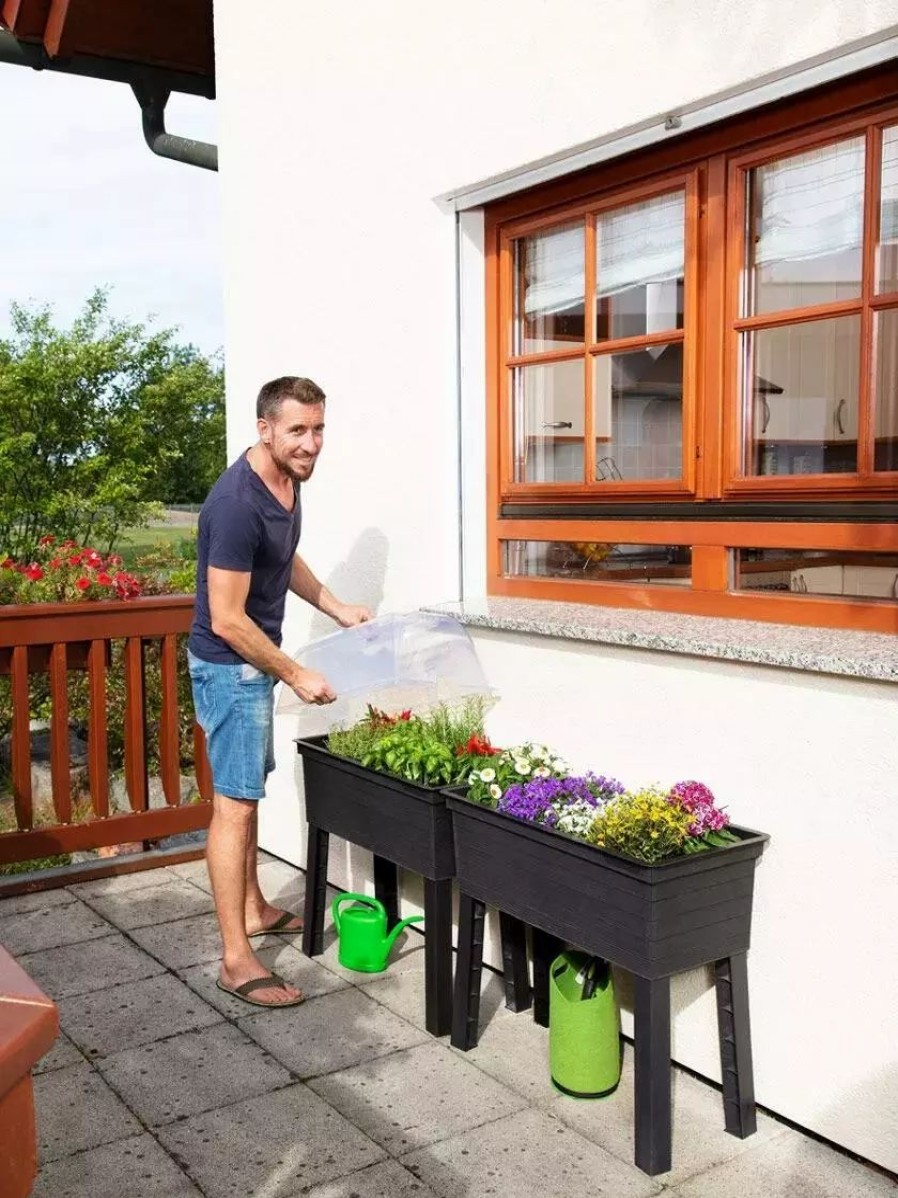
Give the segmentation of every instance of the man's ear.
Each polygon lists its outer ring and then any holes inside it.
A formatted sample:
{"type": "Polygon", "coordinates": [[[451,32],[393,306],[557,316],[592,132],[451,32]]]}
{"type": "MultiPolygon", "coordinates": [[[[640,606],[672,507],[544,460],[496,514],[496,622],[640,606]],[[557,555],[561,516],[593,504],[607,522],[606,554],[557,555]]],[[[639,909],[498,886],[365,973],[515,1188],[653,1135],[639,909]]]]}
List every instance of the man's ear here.
{"type": "Polygon", "coordinates": [[[259,438],[266,446],[270,446],[272,434],[271,426],[267,420],[260,418],[257,422],[257,427],[259,438]]]}

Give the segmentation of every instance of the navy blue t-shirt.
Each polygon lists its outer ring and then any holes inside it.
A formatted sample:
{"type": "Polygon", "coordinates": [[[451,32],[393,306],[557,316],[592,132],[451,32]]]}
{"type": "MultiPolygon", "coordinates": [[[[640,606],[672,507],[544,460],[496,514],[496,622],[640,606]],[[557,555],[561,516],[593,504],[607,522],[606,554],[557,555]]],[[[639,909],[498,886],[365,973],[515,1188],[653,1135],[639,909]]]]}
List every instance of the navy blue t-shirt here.
{"type": "Polygon", "coordinates": [[[287,511],[253,470],[243,453],[218,479],[207,497],[199,515],[197,588],[194,617],[188,648],[197,657],[208,662],[234,664],[243,661],[223,639],[212,632],[207,571],[209,566],[252,574],[245,610],[252,621],[279,647],[281,642],[281,628],[294,557],[300,537],[301,515],[299,487],[294,484],[296,498],[293,512],[287,511]]]}

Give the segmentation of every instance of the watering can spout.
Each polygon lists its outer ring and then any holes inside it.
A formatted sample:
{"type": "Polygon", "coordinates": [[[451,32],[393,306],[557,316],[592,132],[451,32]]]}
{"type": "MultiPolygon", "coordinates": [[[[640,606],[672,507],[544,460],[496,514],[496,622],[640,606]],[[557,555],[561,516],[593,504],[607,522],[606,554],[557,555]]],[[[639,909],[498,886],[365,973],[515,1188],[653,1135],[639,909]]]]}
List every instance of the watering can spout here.
{"type": "Polygon", "coordinates": [[[386,952],[389,954],[397,938],[403,930],[410,925],[417,922],[422,922],[424,917],[420,915],[416,915],[404,919],[397,924],[387,936],[386,945],[386,952]]]}

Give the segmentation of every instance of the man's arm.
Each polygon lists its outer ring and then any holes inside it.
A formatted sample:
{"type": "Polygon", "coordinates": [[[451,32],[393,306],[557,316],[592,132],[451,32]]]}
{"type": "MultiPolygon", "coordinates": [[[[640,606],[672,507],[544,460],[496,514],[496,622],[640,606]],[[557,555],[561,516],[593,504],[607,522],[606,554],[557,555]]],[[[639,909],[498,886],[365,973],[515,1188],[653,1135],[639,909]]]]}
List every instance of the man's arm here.
{"type": "Polygon", "coordinates": [[[346,604],[337,599],[315,576],[302,558],[297,554],[294,556],[289,587],[291,591],[342,626],[349,627],[368,621],[372,618],[369,609],[363,606],[346,604]]]}
{"type": "Polygon", "coordinates": [[[251,574],[243,572],[210,567],[208,569],[208,589],[212,631],[221,638],[241,657],[266,673],[284,681],[304,703],[329,703],[336,697],[325,677],[318,672],[305,669],[278,648],[246,614],[245,605],[249,593],[251,574]]]}

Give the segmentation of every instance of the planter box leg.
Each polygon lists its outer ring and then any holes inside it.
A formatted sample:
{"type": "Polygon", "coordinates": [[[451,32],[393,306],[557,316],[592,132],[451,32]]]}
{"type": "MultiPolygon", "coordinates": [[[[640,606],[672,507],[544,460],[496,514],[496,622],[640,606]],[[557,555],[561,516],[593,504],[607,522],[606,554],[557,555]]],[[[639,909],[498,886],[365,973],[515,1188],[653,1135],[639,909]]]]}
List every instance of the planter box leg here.
{"type": "Polygon", "coordinates": [[[324,925],[327,902],[327,876],[329,845],[329,833],[311,824],[308,829],[308,841],[302,949],[305,955],[312,957],[323,952],[324,925]]]}
{"type": "Polygon", "coordinates": [[[461,892],[460,896],[459,915],[458,945],[453,1006],[451,1043],[453,1047],[466,1051],[476,1046],[478,1039],[482,963],[484,942],[485,904],[461,892]]]}
{"type": "Polygon", "coordinates": [[[669,1171],[671,1167],[670,995],[670,981],[668,977],[652,980],[634,975],[635,1071],[635,1162],[638,1168],[652,1176],[669,1171]]]}
{"type": "Polygon", "coordinates": [[[387,914],[387,927],[392,929],[399,920],[398,879],[398,870],[394,862],[374,854],[373,867],[375,896],[385,907],[387,914]]]}
{"type": "Polygon", "coordinates": [[[533,960],[533,1021],[543,1027],[549,1027],[549,972],[553,961],[564,948],[564,942],[556,937],[534,926],[532,930],[533,960]]]}
{"type": "Polygon", "coordinates": [[[715,977],[725,1122],[725,1131],[740,1138],[746,1138],[757,1130],[750,1031],[746,953],[741,953],[715,962],[715,977]]]}
{"type": "Polygon", "coordinates": [[[513,1012],[519,1012],[530,1008],[532,1000],[528,968],[526,938],[526,925],[520,920],[500,911],[500,927],[506,1007],[513,1012]]]}
{"type": "Polygon", "coordinates": [[[452,879],[436,881],[424,878],[425,938],[425,980],[426,1030],[432,1035],[438,1037],[450,1034],[452,1018],[452,879]]]}

